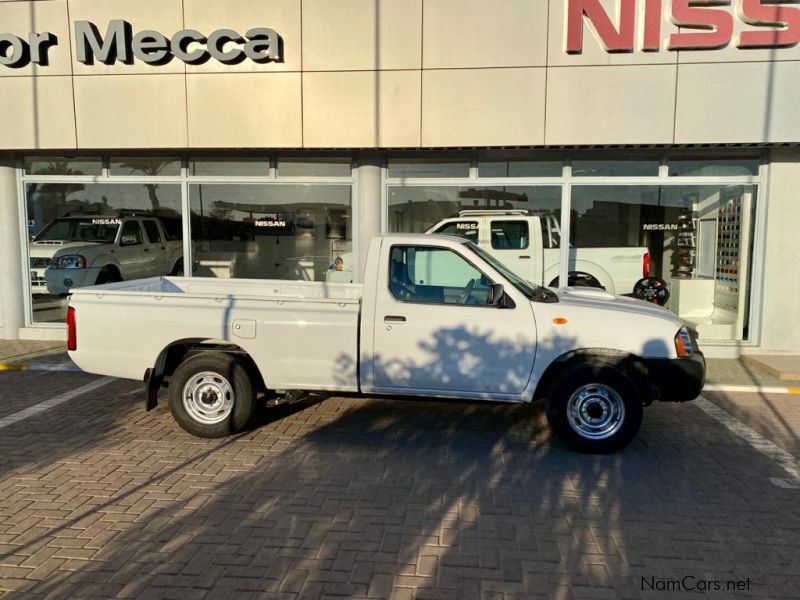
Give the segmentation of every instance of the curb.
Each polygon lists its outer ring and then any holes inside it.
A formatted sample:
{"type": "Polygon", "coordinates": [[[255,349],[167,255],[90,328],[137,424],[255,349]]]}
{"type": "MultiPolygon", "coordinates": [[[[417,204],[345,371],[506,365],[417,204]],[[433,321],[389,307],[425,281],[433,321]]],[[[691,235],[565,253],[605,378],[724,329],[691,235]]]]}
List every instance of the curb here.
{"type": "Polygon", "coordinates": [[[773,394],[796,395],[800,395],[800,387],[769,386],[751,385],[709,384],[704,386],[703,392],[718,392],[741,393],[756,393],[773,394]]]}
{"type": "Polygon", "coordinates": [[[40,363],[0,363],[0,372],[16,372],[29,371],[52,372],[80,372],[80,368],[72,363],[58,363],[54,364],[40,363]]]}

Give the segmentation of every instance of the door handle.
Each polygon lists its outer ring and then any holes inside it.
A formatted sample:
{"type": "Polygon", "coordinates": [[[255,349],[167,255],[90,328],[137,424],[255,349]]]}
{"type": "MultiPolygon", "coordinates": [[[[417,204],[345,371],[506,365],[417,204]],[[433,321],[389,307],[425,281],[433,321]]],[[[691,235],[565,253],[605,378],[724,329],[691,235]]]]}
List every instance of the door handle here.
{"type": "Polygon", "coordinates": [[[384,316],[384,322],[406,322],[406,317],[404,316],[397,316],[392,315],[388,316],[384,316]]]}
{"type": "Polygon", "coordinates": [[[148,248],[144,248],[143,250],[144,252],[148,252],[151,250],[148,248]]]}
{"type": "Polygon", "coordinates": [[[532,257],[528,255],[523,255],[518,257],[521,259],[529,259],[532,257]]]}

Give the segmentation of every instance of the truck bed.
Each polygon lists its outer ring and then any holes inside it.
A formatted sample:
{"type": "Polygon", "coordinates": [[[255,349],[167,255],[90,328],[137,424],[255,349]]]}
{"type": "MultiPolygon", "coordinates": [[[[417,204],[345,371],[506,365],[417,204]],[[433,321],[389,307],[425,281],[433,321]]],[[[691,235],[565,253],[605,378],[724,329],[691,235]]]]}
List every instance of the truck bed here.
{"type": "Polygon", "coordinates": [[[160,277],[136,281],[115,283],[73,290],[70,304],[75,310],[78,349],[71,357],[85,371],[140,380],[165,348],[176,340],[241,346],[260,365],[267,384],[271,389],[319,389],[357,392],[358,330],[362,285],[341,283],[171,277],[160,277]],[[108,340],[123,340],[117,347],[109,347],[108,340]],[[109,363],[113,363],[113,372],[109,372],[109,363]]]}

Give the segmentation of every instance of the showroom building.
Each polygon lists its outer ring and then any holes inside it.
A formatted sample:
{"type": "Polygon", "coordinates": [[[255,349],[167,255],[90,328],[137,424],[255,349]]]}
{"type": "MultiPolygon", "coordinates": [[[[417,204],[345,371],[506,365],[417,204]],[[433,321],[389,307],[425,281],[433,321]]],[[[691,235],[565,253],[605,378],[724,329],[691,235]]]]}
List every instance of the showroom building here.
{"type": "Polygon", "coordinates": [[[359,281],[370,238],[382,232],[422,232],[465,210],[450,231],[469,237],[477,216],[487,212],[493,223],[482,245],[536,265],[526,277],[545,286],[590,279],[617,294],[630,293],[614,274],[623,268],[664,279],[672,293],[666,306],[695,327],[709,356],[800,352],[800,245],[793,239],[800,229],[797,184],[800,173],[800,5],[736,0],[711,5],[685,0],[185,0],[0,0],[0,338],[63,339],[66,290],[74,285],[174,274],[202,277],[359,281]],[[558,257],[549,271],[540,255],[558,257]]]}

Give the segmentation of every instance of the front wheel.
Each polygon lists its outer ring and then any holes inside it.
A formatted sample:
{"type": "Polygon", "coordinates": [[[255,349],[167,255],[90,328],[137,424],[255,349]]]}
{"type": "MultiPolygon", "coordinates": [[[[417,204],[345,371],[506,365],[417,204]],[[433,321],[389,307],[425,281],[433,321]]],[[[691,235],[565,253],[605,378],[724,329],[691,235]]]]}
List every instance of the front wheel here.
{"type": "Polygon", "coordinates": [[[638,387],[623,370],[607,365],[592,365],[584,363],[572,366],[562,373],[554,383],[548,396],[546,412],[549,423],[555,434],[567,445],[582,452],[597,453],[613,452],[627,446],[637,434],[643,421],[643,399],[638,387]]]}
{"type": "Polygon", "coordinates": [[[208,352],[193,356],[178,366],[171,379],[169,387],[169,404],[173,417],[184,430],[199,437],[212,438],[224,437],[239,432],[250,422],[255,409],[255,391],[247,371],[240,361],[228,354],[208,352]]]}

